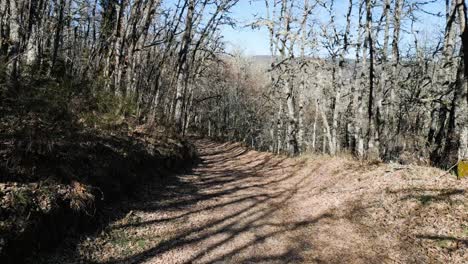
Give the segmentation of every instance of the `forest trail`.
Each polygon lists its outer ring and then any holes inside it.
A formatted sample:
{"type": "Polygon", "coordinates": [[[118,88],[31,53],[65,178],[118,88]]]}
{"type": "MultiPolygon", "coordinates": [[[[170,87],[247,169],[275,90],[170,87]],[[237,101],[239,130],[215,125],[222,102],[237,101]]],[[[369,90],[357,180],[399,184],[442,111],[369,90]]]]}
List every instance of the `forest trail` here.
{"type": "Polygon", "coordinates": [[[124,204],[125,216],[113,222],[99,235],[84,239],[73,253],[60,253],[57,262],[75,262],[80,259],[97,263],[341,263],[447,263],[463,263],[468,257],[467,181],[457,181],[448,177],[433,176],[440,170],[426,168],[427,174],[420,167],[394,168],[390,165],[362,164],[346,158],[315,157],[294,159],[248,150],[238,144],[221,144],[203,140],[196,142],[203,162],[191,172],[175,177],[162,185],[149,184],[137,201],[129,201],[124,204]]]}

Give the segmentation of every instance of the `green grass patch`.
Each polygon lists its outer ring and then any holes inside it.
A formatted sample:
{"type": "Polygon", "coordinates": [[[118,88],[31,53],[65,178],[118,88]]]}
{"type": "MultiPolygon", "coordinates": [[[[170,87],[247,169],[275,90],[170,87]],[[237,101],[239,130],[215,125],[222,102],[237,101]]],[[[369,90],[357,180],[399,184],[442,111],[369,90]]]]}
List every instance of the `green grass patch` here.
{"type": "Polygon", "coordinates": [[[418,197],[418,199],[423,205],[427,205],[428,204],[433,200],[433,196],[429,195],[420,195],[422,196],[418,197]]]}

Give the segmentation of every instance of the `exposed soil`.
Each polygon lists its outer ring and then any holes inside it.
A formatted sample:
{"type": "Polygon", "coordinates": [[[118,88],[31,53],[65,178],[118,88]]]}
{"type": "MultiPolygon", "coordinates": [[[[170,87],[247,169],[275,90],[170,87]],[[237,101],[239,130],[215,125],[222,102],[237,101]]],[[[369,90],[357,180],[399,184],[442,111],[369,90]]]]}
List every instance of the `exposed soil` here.
{"type": "Polygon", "coordinates": [[[203,162],[190,173],[145,186],[134,200],[124,202],[118,213],[125,216],[117,219],[95,236],[84,237],[75,247],[71,242],[60,249],[52,256],[45,257],[44,262],[71,263],[260,263],[468,263],[468,180],[459,180],[436,169],[424,167],[360,163],[349,158],[305,157],[294,159],[248,150],[237,144],[219,144],[207,141],[198,141],[197,145],[203,162]]]}

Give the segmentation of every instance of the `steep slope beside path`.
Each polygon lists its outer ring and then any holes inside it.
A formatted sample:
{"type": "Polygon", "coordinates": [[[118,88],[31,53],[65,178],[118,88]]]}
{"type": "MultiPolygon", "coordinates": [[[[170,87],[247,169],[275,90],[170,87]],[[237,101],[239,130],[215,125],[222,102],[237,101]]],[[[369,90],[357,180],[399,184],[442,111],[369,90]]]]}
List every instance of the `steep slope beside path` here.
{"type": "Polygon", "coordinates": [[[462,263],[468,258],[467,247],[468,228],[467,181],[457,181],[447,176],[441,176],[441,171],[432,168],[414,167],[396,168],[390,165],[374,165],[362,164],[343,158],[330,158],[326,157],[291,159],[248,150],[236,144],[218,144],[207,141],[198,141],[197,146],[204,162],[191,173],[179,176],[162,185],[148,185],[139,198],[123,205],[127,216],[114,222],[97,236],[83,239],[77,251],[59,254],[58,261],[83,259],[99,263],[341,263],[462,263]]]}

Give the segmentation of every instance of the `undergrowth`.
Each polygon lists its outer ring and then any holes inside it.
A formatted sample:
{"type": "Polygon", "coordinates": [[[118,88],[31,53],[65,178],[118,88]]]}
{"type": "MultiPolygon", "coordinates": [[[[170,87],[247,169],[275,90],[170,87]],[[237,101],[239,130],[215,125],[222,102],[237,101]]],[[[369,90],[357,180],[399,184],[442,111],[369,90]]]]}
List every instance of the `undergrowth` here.
{"type": "Polygon", "coordinates": [[[20,262],[25,252],[32,252],[58,242],[67,230],[80,225],[82,220],[95,218],[103,204],[117,199],[130,192],[138,183],[176,168],[182,168],[195,159],[195,152],[192,146],[174,134],[167,133],[168,129],[151,129],[139,123],[136,117],[137,109],[133,95],[117,96],[100,81],[79,80],[62,73],[55,73],[51,77],[43,74],[35,75],[25,75],[20,79],[12,81],[0,75],[0,259],[13,263],[20,262]],[[50,239],[44,236],[38,238],[41,228],[54,235],[50,239]],[[60,222],[59,227],[54,221],[60,222]]]}

